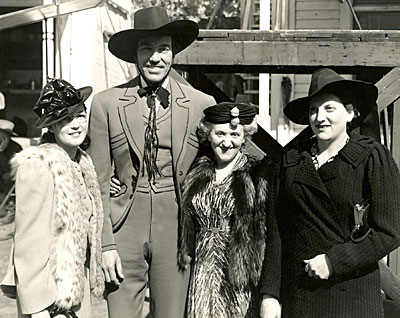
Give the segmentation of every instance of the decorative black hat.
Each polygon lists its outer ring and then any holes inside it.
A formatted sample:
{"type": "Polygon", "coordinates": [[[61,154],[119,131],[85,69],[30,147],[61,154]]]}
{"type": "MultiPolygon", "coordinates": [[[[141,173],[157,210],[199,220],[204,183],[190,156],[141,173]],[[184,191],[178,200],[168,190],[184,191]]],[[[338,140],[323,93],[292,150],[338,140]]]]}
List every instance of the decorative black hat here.
{"type": "Polygon", "coordinates": [[[341,98],[344,103],[352,103],[357,109],[360,114],[359,118],[356,119],[360,124],[372,109],[375,104],[378,95],[378,91],[375,85],[371,83],[357,80],[347,80],[331,69],[327,68],[321,68],[313,72],[309,89],[308,96],[296,99],[290,102],[285,106],[284,111],[285,115],[294,123],[308,126],[309,122],[308,116],[310,103],[310,98],[323,91],[326,92],[330,92],[341,98]]]}
{"type": "Polygon", "coordinates": [[[85,102],[92,92],[92,87],[88,86],[79,89],[75,89],[70,83],[62,79],[49,79],[47,83],[42,90],[40,96],[33,109],[39,117],[35,124],[37,128],[42,128],[47,127],[67,117],[83,106],[85,102]]]}
{"type": "Polygon", "coordinates": [[[248,104],[231,102],[222,102],[215,105],[209,107],[204,110],[205,118],[206,121],[216,124],[230,123],[235,126],[239,124],[246,125],[251,124],[256,115],[256,109],[248,104]]]}
{"type": "Polygon", "coordinates": [[[166,10],[161,7],[148,7],[136,11],[134,15],[134,28],[117,32],[110,38],[108,46],[110,52],[119,58],[127,62],[134,63],[136,62],[136,49],[138,40],[142,38],[157,35],[168,35],[172,37],[172,39],[174,54],[177,54],[191,44],[197,37],[199,32],[199,28],[196,22],[189,20],[184,20],[170,21],[166,10]]]}

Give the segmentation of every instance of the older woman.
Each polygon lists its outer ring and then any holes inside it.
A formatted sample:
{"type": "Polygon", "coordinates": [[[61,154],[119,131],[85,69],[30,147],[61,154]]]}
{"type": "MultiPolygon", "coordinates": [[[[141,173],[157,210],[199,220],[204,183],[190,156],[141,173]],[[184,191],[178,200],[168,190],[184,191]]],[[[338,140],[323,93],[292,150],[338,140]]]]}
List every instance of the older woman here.
{"type": "Polygon", "coordinates": [[[102,296],[104,281],[101,266],[101,246],[100,241],[103,216],[99,189],[96,174],[90,158],[80,147],[85,141],[87,132],[87,116],[84,102],[92,92],[92,87],[85,87],[77,90],[65,80],[53,79],[46,84],[34,109],[40,118],[36,123],[37,128],[47,127],[48,131],[43,137],[42,144],[36,147],[31,147],[21,152],[12,159],[12,166],[16,179],[16,207],[14,243],[7,274],[1,285],[3,291],[7,296],[16,297],[19,317],[75,317],[84,318],[91,317],[90,308],[90,292],[97,296],[102,296]]]}
{"type": "Polygon", "coordinates": [[[257,129],[254,108],[245,104],[231,103],[220,103],[204,110],[205,116],[199,126],[200,141],[208,143],[212,150],[208,156],[201,157],[195,162],[184,183],[183,206],[180,234],[179,264],[182,270],[187,270],[192,259],[192,275],[189,289],[187,314],[188,318],[201,317],[226,318],[260,317],[260,308],[256,297],[263,293],[263,317],[279,317],[280,307],[278,302],[279,284],[280,243],[276,225],[272,216],[267,209],[268,197],[266,180],[260,176],[259,161],[251,156],[246,154],[242,150],[246,142],[257,129]]]}
{"type": "Polygon", "coordinates": [[[278,172],[278,192],[276,211],[282,242],[282,287],[281,292],[282,316],[290,318],[305,317],[336,317],[347,318],[383,317],[378,261],[399,245],[400,227],[399,210],[400,182],[398,169],[388,150],[382,145],[371,138],[349,132],[353,128],[358,126],[371,110],[370,105],[375,105],[378,89],[371,83],[345,79],[330,69],[322,68],[313,73],[308,96],[294,100],[283,109],[290,120],[299,124],[309,124],[315,137],[297,143],[285,151],[278,172]]]}

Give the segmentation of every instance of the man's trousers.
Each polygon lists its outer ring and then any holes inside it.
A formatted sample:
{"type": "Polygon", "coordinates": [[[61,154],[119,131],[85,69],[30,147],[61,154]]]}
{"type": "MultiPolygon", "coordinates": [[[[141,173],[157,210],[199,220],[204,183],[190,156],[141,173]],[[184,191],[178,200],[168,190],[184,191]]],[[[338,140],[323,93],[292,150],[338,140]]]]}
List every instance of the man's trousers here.
{"type": "Polygon", "coordinates": [[[142,318],[142,313],[145,296],[146,287],[150,287],[150,308],[153,318],[180,318],[184,316],[189,278],[189,270],[184,274],[178,270],[177,259],[178,225],[178,207],[174,190],[158,194],[150,190],[146,193],[136,192],[133,204],[126,221],[121,228],[115,235],[117,249],[122,261],[124,279],[118,289],[109,285],[107,299],[110,318],[142,318]]]}

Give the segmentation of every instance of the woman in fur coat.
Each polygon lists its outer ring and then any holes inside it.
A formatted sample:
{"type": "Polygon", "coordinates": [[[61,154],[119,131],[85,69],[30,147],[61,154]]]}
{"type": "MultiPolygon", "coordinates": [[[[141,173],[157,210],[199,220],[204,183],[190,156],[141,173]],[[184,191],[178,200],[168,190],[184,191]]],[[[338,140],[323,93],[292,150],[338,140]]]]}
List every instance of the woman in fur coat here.
{"type": "Polygon", "coordinates": [[[242,147],[247,139],[256,131],[255,109],[245,104],[231,103],[221,103],[203,110],[205,115],[198,128],[201,142],[209,142],[213,151],[210,155],[199,158],[194,164],[185,181],[183,195],[183,211],[181,217],[179,256],[179,264],[182,270],[193,269],[189,288],[187,318],[202,318],[207,317],[222,318],[260,317],[260,297],[262,293],[263,302],[261,317],[280,317],[279,294],[280,243],[276,224],[273,217],[266,209],[268,202],[267,182],[260,174],[259,161],[251,156],[242,152],[242,147]]]}
{"type": "Polygon", "coordinates": [[[8,270],[1,287],[5,295],[16,298],[19,317],[45,318],[52,317],[72,317],[87,318],[91,317],[90,304],[90,293],[98,296],[102,296],[104,281],[101,266],[101,246],[100,242],[103,217],[100,195],[96,174],[90,157],[79,147],[86,140],[87,128],[86,110],[84,102],[92,92],[92,87],[85,87],[77,90],[65,80],[52,79],[44,87],[34,109],[39,118],[36,124],[38,128],[48,128],[39,146],[27,148],[15,156],[11,162],[16,181],[16,200],[15,233],[8,270]]]}

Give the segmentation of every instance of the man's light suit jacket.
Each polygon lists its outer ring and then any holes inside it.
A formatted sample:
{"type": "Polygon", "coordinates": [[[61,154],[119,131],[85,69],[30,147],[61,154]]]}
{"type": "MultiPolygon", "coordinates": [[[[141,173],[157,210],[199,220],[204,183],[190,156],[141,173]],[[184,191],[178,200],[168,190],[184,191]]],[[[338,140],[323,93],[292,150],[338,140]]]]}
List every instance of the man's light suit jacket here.
{"type": "MultiPolygon", "coordinates": [[[[102,91],[94,96],[90,112],[89,133],[91,140],[89,152],[93,160],[99,180],[104,210],[104,221],[102,242],[103,251],[116,249],[113,233],[122,227],[134,200],[137,182],[142,172],[144,144],[143,103],[146,103],[146,97],[139,98],[137,91],[140,87],[140,77],[138,76],[125,84],[102,91]],[[114,173],[122,184],[122,189],[117,197],[110,197],[110,178],[114,173]]],[[[170,93],[172,125],[172,149],[173,171],[177,201],[180,207],[181,197],[180,186],[197,154],[199,146],[196,130],[203,113],[203,109],[216,103],[214,98],[195,89],[189,84],[176,72],[172,71],[169,76],[169,89],[170,93]]]]}

